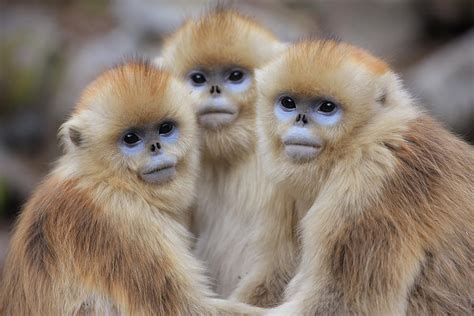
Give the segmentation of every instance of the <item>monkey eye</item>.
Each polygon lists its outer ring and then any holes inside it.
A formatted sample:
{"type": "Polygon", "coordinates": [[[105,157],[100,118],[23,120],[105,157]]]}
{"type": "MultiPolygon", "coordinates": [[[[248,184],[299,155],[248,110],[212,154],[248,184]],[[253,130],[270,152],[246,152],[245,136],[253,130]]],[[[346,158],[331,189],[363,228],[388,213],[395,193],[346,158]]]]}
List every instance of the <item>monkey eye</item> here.
{"type": "Polygon", "coordinates": [[[168,121],[163,123],[162,123],[159,128],[159,134],[162,135],[167,135],[171,133],[174,129],[175,126],[174,122],[168,121]]]}
{"type": "Polygon", "coordinates": [[[190,74],[190,77],[193,83],[197,85],[201,85],[205,83],[206,81],[206,79],[203,73],[197,72],[190,74]]]}
{"type": "Polygon", "coordinates": [[[325,115],[329,115],[334,113],[337,109],[337,105],[334,103],[330,101],[324,100],[319,106],[317,110],[320,113],[325,115]]]}
{"type": "Polygon", "coordinates": [[[280,99],[280,102],[283,108],[290,110],[294,109],[296,108],[296,104],[294,100],[290,97],[289,96],[285,96],[280,99]]]}
{"type": "Polygon", "coordinates": [[[244,77],[244,73],[240,70],[234,70],[229,74],[228,79],[228,80],[234,83],[238,83],[241,82],[244,77]]]}
{"type": "Polygon", "coordinates": [[[123,136],[123,142],[128,145],[134,145],[140,142],[141,140],[141,139],[137,134],[132,132],[129,132],[123,136]]]}

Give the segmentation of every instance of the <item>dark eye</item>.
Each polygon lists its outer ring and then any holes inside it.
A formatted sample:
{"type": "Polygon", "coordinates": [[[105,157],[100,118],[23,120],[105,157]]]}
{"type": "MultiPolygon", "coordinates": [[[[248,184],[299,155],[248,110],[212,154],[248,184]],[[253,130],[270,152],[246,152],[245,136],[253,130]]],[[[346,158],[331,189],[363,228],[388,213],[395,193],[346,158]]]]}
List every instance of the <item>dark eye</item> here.
{"type": "Polygon", "coordinates": [[[244,76],[244,73],[242,71],[238,70],[233,70],[229,75],[228,79],[233,82],[238,82],[242,80],[244,76]]]}
{"type": "Polygon", "coordinates": [[[136,134],[132,132],[130,132],[125,135],[124,134],[123,141],[128,145],[133,145],[139,142],[140,142],[141,138],[136,134]]]}
{"type": "Polygon", "coordinates": [[[166,135],[172,132],[175,126],[176,125],[172,122],[164,122],[164,123],[160,125],[159,130],[159,134],[162,135],[166,135]]]}
{"type": "Polygon", "coordinates": [[[202,84],[206,82],[206,78],[205,78],[204,74],[200,73],[194,73],[190,76],[193,83],[198,84],[202,84]]]}
{"type": "Polygon", "coordinates": [[[329,114],[334,112],[337,108],[337,105],[334,103],[330,101],[323,101],[319,107],[318,110],[318,112],[321,112],[325,114],[329,114]]]}
{"type": "Polygon", "coordinates": [[[295,101],[290,97],[288,96],[286,96],[280,99],[282,100],[280,101],[282,106],[287,109],[295,109],[296,107],[295,101]]]}

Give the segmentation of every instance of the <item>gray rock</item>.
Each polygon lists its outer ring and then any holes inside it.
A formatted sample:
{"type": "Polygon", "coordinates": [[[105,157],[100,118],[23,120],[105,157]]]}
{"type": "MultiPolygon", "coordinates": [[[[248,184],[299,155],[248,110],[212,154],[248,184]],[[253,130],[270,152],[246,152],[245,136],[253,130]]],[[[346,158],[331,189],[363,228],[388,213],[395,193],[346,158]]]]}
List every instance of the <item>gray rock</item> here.
{"type": "Polygon", "coordinates": [[[4,114],[21,108],[42,106],[41,100],[52,88],[50,84],[54,77],[50,74],[54,58],[57,54],[62,40],[54,15],[49,10],[36,10],[29,8],[15,7],[13,8],[2,8],[1,12],[0,25],[1,32],[0,49],[2,53],[2,70],[0,74],[0,86],[2,90],[1,99],[4,103],[0,112],[4,114]]]}
{"type": "Polygon", "coordinates": [[[14,54],[11,61],[14,62],[16,67],[27,68],[33,68],[47,65],[46,61],[53,52],[58,49],[60,41],[60,33],[56,22],[52,13],[47,10],[37,10],[19,7],[17,8],[9,8],[8,10],[2,9],[0,24],[2,44],[2,48],[10,51],[14,54]]]}
{"type": "Polygon", "coordinates": [[[176,0],[172,1],[162,0],[135,0],[131,1],[125,0],[115,0],[112,4],[112,10],[119,20],[119,23],[124,29],[132,34],[154,33],[158,35],[163,35],[173,32],[181,23],[186,17],[195,16],[206,6],[207,1],[198,0],[194,1],[176,0]]]}
{"type": "Polygon", "coordinates": [[[474,137],[474,28],[472,30],[460,38],[433,53],[406,72],[405,80],[407,85],[414,95],[418,97],[423,105],[437,117],[460,134],[469,137],[474,137]]]}
{"type": "Polygon", "coordinates": [[[418,46],[418,40],[422,31],[422,25],[413,7],[413,3],[409,1],[318,1],[318,5],[314,8],[320,19],[321,27],[328,33],[339,37],[343,40],[364,48],[370,51],[378,56],[388,60],[391,64],[399,62],[400,58],[412,53],[414,46],[418,46]]]}
{"type": "MultiPolygon", "coordinates": [[[[6,224],[4,224],[0,226],[0,270],[3,271],[3,264],[5,260],[7,254],[10,237],[8,232],[8,228],[6,224]]],[[[2,273],[1,275],[0,273],[0,283],[1,281],[2,273]]]]}
{"type": "Polygon", "coordinates": [[[122,61],[128,56],[135,56],[140,50],[136,39],[120,29],[116,29],[106,34],[102,34],[92,39],[77,44],[77,51],[73,51],[68,58],[69,61],[66,67],[64,77],[54,102],[55,106],[53,113],[59,121],[63,120],[64,116],[69,113],[79,98],[82,90],[98,75],[107,68],[122,61]]]}
{"type": "MultiPolygon", "coordinates": [[[[133,34],[153,33],[157,37],[163,37],[173,32],[186,18],[193,17],[197,17],[213,7],[213,2],[200,0],[196,1],[176,0],[137,0],[133,1],[123,0],[114,0],[112,10],[118,18],[122,27],[133,34]]],[[[301,36],[314,34],[318,31],[317,20],[303,8],[294,10],[288,15],[288,9],[285,4],[272,1],[261,1],[236,1],[231,3],[230,7],[235,8],[262,23],[280,36],[284,40],[294,40],[300,38],[301,36]]]]}

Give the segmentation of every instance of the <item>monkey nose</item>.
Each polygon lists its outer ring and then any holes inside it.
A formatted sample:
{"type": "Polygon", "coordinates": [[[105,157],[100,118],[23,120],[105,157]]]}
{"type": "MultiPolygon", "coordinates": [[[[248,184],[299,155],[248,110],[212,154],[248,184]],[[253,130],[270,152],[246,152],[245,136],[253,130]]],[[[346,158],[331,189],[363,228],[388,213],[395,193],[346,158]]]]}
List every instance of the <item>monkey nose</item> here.
{"type": "Polygon", "coordinates": [[[161,148],[161,147],[160,143],[156,142],[158,143],[154,143],[150,145],[150,151],[153,153],[158,152],[161,148]]]}
{"type": "Polygon", "coordinates": [[[308,122],[308,120],[306,114],[298,114],[296,118],[295,123],[296,125],[300,125],[302,126],[307,124],[308,122]]]}
{"type": "Polygon", "coordinates": [[[221,90],[218,85],[212,85],[210,91],[211,94],[215,94],[213,93],[220,94],[221,92],[221,90]]]}

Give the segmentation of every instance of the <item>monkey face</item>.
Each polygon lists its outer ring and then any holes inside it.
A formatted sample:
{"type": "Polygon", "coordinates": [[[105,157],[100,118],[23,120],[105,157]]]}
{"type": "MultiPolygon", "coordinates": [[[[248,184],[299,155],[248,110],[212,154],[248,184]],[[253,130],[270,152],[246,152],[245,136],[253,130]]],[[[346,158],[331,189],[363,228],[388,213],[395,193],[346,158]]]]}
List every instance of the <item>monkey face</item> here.
{"type": "Polygon", "coordinates": [[[139,127],[132,127],[124,132],[118,143],[119,150],[121,151],[128,161],[128,165],[133,168],[139,178],[148,183],[155,184],[163,183],[172,179],[176,173],[176,167],[178,160],[176,155],[167,150],[169,146],[175,145],[179,139],[179,128],[174,120],[166,120],[139,127]]]}
{"type": "Polygon", "coordinates": [[[155,69],[150,64],[131,63],[108,71],[92,84],[84,94],[76,114],[65,125],[68,130],[72,146],[71,150],[93,163],[96,169],[110,170],[113,174],[120,174],[132,181],[148,185],[161,185],[171,183],[180,178],[179,182],[192,182],[185,179],[196,172],[198,155],[198,140],[196,134],[195,116],[192,110],[194,100],[184,85],[166,72],[155,69]]]}
{"type": "Polygon", "coordinates": [[[196,107],[196,111],[199,124],[206,129],[218,129],[231,124],[238,118],[246,103],[246,95],[253,92],[251,89],[253,85],[253,75],[251,71],[239,66],[224,66],[210,68],[200,67],[191,70],[186,77],[188,83],[194,94],[199,95],[199,101],[196,107]]]}
{"type": "Polygon", "coordinates": [[[169,69],[185,81],[187,85],[198,99],[195,109],[201,130],[204,159],[232,161],[241,157],[248,157],[248,153],[254,150],[255,139],[256,93],[254,77],[254,70],[265,63],[286,48],[272,33],[250,19],[233,11],[217,10],[204,15],[197,20],[189,20],[165,41],[162,52],[162,57],[155,60],[156,63],[169,69]]]}
{"type": "Polygon", "coordinates": [[[326,141],[323,135],[319,129],[335,125],[340,122],[343,115],[343,109],[337,102],[325,97],[305,98],[285,93],[277,97],[274,106],[274,113],[278,123],[285,126],[280,133],[280,140],[283,145],[284,151],[289,158],[296,162],[302,162],[314,159],[323,151],[326,141]]]}
{"type": "Polygon", "coordinates": [[[349,45],[328,41],[299,43],[261,69],[257,70],[258,99],[257,104],[257,122],[259,134],[259,149],[262,155],[269,158],[266,168],[280,179],[287,179],[293,174],[297,176],[291,178],[301,183],[313,180],[307,178],[323,173],[326,168],[348,153],[352,153],[354,148],[360,148],[366,139],[371,121],[388,109],[385,99],[390,73],[384,63],[349,45]]]}

